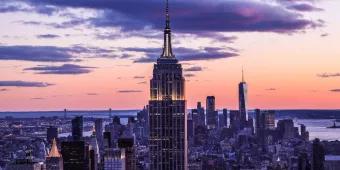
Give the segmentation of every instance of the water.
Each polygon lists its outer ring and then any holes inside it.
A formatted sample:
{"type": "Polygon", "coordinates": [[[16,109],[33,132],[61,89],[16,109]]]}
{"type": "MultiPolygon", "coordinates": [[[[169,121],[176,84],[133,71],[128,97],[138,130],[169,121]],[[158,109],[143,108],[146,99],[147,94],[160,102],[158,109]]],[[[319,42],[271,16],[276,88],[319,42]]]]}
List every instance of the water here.
{"type": "MultiPolygon", "coordinates": [[[[295,126],[299,126],[299,124],[303,124],[307,126],[306,127],[310,134],[310,140],[312,140],[316,138],[318,138],[322,140],[327,140],[331,141],[336,140],[340,140],[340,128],[335,129],[333,128],[325,128],[333,125],[334,119],[296,119],[294,120],[295,126]]],[[[339,124],[340,126],[340,123],[336,123],[339,124]]]]}
{"type": "MultiPolygon", "coordinates": [[[[319,138],[322,140],[340,140],[340,129],[331,129],[326,127],[333,125],[333,121],[340,118],[340,110],[323,110],[281,110],[276,112],[277,119],[290,118],[294,120],[295,126],[299,127],[299,124],[305,124],[310,134],[310,140],[313,140],[315,138],[319,138]]],[[[16,118],[39,118],[43,116],[46,117],[51,117],[55,116],[64,117],[64,111],[44,111],[42,112],[0,112],[0,118],[4,118],[10,116],[16,118]]],[[[79,115],[83,115],[85,117],[108,118],[110,113],[107,111],[68,111],[66,116],[71,117],[79,115]]],[[[136,116],[138,110],[112,110],[112,116],[116,116],[116,115],[121,117],[136,116]]],[[[124,119],[121,121],[124,123],[124,119]]],[[[65,136],[69,136],[66,133],[65,136]]]]}
{"type": "MultiPolygon", "coordinates": [[[[10,117],[17,118],[33,118],[48,117],[52,117],[56,116],[60,117],[64,117],[64,111],[34,111],[30,112],[0,112],[0,118],[10,117]]],[[[81,115],[85,117],[105,118],[108,118],[110,114],[108,110],[106,111],[99,110],[97,111],[67,111],[67,117],[72,117],[81,115]]],[[[118,116],[123,117],[135,115],[137,114],[138,110],[112,110],[111,113],[112,116],[118,116]]]]}

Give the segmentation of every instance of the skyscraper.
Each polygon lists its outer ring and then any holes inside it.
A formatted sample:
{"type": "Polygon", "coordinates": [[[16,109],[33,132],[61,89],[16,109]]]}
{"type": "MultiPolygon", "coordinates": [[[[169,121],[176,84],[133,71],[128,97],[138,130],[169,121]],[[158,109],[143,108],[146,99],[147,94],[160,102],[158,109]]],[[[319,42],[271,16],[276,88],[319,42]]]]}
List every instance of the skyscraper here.
{"type": "Polygon", "coordinates": [[[198,102],[197,105],[197,111],[198,121],[194,123],[197,124],[194,126],[202,125],[200,126],[205,126],[205,111],[204,106],[203,108],[201,102],[198,102]]]}
{"type": "Polygon", "coordinates": [[[228,123],[227,125],[228,113],[228,109],[223,109],[223,113],[219,115],[219,128],[227,127],[228,123]]]}
{"type": "Polygon", "coordinates": [[[58,128],[53,126],[51,126],[47,128],[47,142],[50,144],[52,144],[53,139],[58,139],[58,128]]]}
{"type": "Polygon", "coordinates": [[[239,84],[238,93],[239,91],[239,103],[240,121],[240,125],[242,129],[246,126],[248,118],[246,117],[248,116],[247,109],[247,85],[245,81],[244,82],[244,77],[243,68],[242,71],[242,80],[239,84]]]}
{"type": "Polygon", "coordinates": [[[134,139],[132,138],[122,138],[118,139],[118,147],[121,148],[122,152],[124,149],[125,153],[125,168],[128,170],[136,170],[136,155],[135,150],[134,139]]]}
{"type": "Polygon", "coordinates": [[[163,52],[157,60],[157,62],[154,66],[153,77],[150,81],[149,119],[150,129],[149,143],[150,153],[150,170],[182,170],[187,169],[187,151],[186,110],[186,103],[184,93],[184,88],[185,80],[183,76],[181,63],[180,65],[172,52],[171,35],[168,0],[166,3],[166,24],[164,32],[164,41],[163,52]]]}
{"type": "Polygon", "coordinates": [[[107,149],[104,155],[103,160],[103,170],[124,170],[126,169],[125,165],[126,158],[125,153],[125,149],[113,148],[109,148],[111,149],[107,149]]]}
{"type": "Polygon", "coordinates": [[[47,157],[46,158],[46,169],[51,170],[63,170],[63,164],[62,157],[58,150],[56,141],[54,138],[52,141],[52,146],[50,151],[47,157]]]}
{"type": "Polygon", "coordinates": [[[240,128],[240,112],[237,110],[230,110],[229,114],[230,118],[230,127],[234,130],[232,131],[237,132],[240,128]]]}
{"type": "Polygon", "coordinates": [[[65,141],[61,143],[61,151],[63,158],[63,169],[67,170],[76,169],[81,169],[85,170],[89,169],[88,147],[86,145],[84,141],[65,141]]]}
{"type": "Polygon", "coordinates": [[[326,169],[324,167],[325,155],[325,151],[324,147],[318,138],[317,138],[313,141],[312,148],[312,169],[315,170],[322,170],[326,169]]]}
{"type": "Polygon", "coordinates": [[[103,119],[99,119],[101,118],[95,120],[95,133],[100,150],[101,151],[103,151],[103,119]]]}
{"type": "Polygon", "coordinates": [[[73,140],[77,141],[81,139],[83,136],[83,117],[81,116],[77,116],[73,119],[72,120],[72,134],[73,140]]]}
{"type": "Polygon", "coordinates": [[[215,109],[215,97],[213,96],[207,96],[206,101],[206,107],[207,125],[208,129],[210,129],[217,128],[218,122],[218,114],[216,110],[215,109]]]}

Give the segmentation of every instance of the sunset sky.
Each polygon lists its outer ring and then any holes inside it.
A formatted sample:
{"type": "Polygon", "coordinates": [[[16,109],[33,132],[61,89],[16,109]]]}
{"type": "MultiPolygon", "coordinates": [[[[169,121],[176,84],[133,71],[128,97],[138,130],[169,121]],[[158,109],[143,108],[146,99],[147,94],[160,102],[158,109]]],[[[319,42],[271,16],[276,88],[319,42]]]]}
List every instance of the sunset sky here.
{"type": "MultiPolygon", "coordinates": [[[[149,81],[152,74],[153,64],[159,56],[163,45],[164,11],[165,1],[159,0],[16,0],[8,1],[0,0],[0,111],[61,110],[65,108],[72,109],[140,109],[149,102],[149,81]]],[[[248,89],[248,98],[249,108],[276,109],[340,109],[340,0],[169,0],[174,53],[183,65],[186,82],[186,96],[188,108],[195,107],[197,101],[205,102],[206,95],[216,96],[217,108],[225,108],[236,109],[238,105],[237,87],[241,79],[241,71],[243,66],[248,89]]]]}

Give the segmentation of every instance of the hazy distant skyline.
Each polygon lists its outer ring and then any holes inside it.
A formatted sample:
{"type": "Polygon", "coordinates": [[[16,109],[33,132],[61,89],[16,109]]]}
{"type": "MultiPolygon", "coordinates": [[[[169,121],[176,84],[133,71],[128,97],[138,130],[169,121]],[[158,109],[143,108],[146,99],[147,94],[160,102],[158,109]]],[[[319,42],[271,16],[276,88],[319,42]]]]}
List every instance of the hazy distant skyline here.
{"type": "MultiPolygon", "coordinates": [[[[161,54],[164,22],[164,2],[157,0],[74,0],[70,1],[60,0],[53,1],[33,0],[0,1],[0,18],[1,22],[0,43],[0,111],[34,110],[89,109],[139,109],[147,104],[149,96],[149,81],[152,75],[153,64],[161,54]]],[[[248,100],[249,108],[273,108],[340,109],[340,51],[338,47],[340,32],[340,16],[337,9],[340,5],[340,1],[324,0],[302,0],[298,1],[282,0],[218,0],[214,1],[204,0],[170,0],[170,7],[173,36],[173,52],[183,65],[186,78],[186,97],[189,108],[195,107],[197,101],[205,101],[206,96],[215,95],[217,108],[237,109],[238,105],[237,87],[241,79],[241,68],[245,69],[245,79],[248,85],[248,100]]]]}

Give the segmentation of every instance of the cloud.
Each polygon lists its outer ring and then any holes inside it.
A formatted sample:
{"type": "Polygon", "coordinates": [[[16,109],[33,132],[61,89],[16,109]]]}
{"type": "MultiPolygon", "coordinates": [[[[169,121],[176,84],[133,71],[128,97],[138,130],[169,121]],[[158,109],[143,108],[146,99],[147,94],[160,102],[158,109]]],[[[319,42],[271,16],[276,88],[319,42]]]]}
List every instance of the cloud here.
{"type": "Polygon", "coordinates": [[[19,4],[10,3],[3,1],[1,1],[0,4],[0,13],[4,13],[19,12],[32,12],[28,9],[23,7],[19,4]]]}
{"type": "Polygon", "coordinates": [[[67,52],[69,50],[66,48],[50,46],[26,46],[20,45],[22,46],[0,46],[0,60],[20,60],[29,61],[50,62],[63,62],[72,61],[74,56],[67,52]]]}
{"type": "Polygon", "coordinates": [[[18,45],[11,46],[5,45],[0,45],[0,60],[21,60],[25,61],[44,62],[61,62],[76,61],[80,61],[82,57],[100,57],[113,58],[118,57],[111,54],[115,51],[114,50],[97,47],[87,47],[79,45],[74,45],[70,47],[43,46],[18,45]]]}
{"type": "Polygon", "coordinates": [[[4,92],[9,90],[8,89],[2,88],[1,90],[0,88],[0,92],[4,92]]]}
{"type": "Polygon", "coordinates": [[[31,98],[31,100],[44,100],[46,98],[36,97],[35,98],[31,98]]]}
{"type": "Polygon", "coordinates": [[[50,39],[59,38],[60,36],[59,35],[51,34],[41,34],[36,36],[38,37],[36,38],[45,39],[50,39]]]}
{"type": "Polygon", "coordinates": [[[26,68],[23,70],[29,70],[38,72],[36,73],[39,74],[74,74],[72,75],[80,74],[84,74],[89,73],[92,71],[90,70],[96,67],[91,67],[83,66],[72,64],[63,64],[65,65],[57,66],[47,66],[41,65],[36,67],[26,68]]]}
{"type": "Polygon", "coordinates": [[[119,90],[116,92],[121,93],[139,93],[144,91],[141,90],[119,90]]]}
{"type": "Polygon", "coordinates": [[[188,73],[190,74],[184,74],[184,76],[189,78],[190,77],[194,77],[196,75],[194,74],[188,73]]]}
{"type": "Polygon", "coordinates": [[[135,76],[132,78],[137,79],[144,79],[146,77],[144,76],[135,76]]]}
{"type": "MultiPolygon", "coordinates": [[[[223,48],[211,48],[195,49],[180,47],[178,48],[174,48],[174,52],[176,56],[176,58],[180,60],[181,61],[188,61],[209,60],[213,60],[226,58],[235,57],[239,55],[238,53],[225,51],[225,49],[223,48]]],[[[141,52],[145,53],[145,56],[143,57],[138,58],[133,61],[136,63],[146,63],[155,62],[159,56],[162,50],[161,48],[126,48],[123,50],[133,52],[141,52]]]]}
{"type": "Polygon", "coordinates": [[[319,74],[316,76],[323,78],[339,77],[340,77],[340,73],[321,73],[323,74],[319,74]]]}
{"type": "Polygon", "coordinates": [[[324,33],[319,36],[324,37],[326,37],[330,35],[328,33],[324,33]]]}
{"type": "MultiPolygon", "coordinates": [[[[268,1],[246,0],[215,1],[207,0],[188,0],[184,1],[180,0],[170,2],[170,12],[173,19],[172,23],[178,32],[225,32],[229,31],[236,32],[250,31],[263,32],[290,32],[318,26],[322,26],[318,23],[304,18],[304,16],[296,11],[316,10],[309,5],[299,5],[291,6],[294,10],[288,10],[286,6],[279,3],[272,3],[268,1]]],[[[39,13],[43,13],[48,11],[45,7],[51,7],[53,12],[58,8],[82,8],[93,9],[98,11],[98,15],[81,20],[73,20],[69,23],[65,23],[59,26],[72,26],[86,23],[92,26],[99,27],[118,27],[125,31],[142,30],[146,28],[159,29],[164,27],[164,1],[154,0],[116,0],[112,1],[102,0],[80,0],[64,1],[26,0],[22,3],[26,3],[34,7],[39,6],[35,10],[39,13]]]]}
{"type": "Polygon", "coordinates": [[[94,96],[99,95],[96,93],[88,93],[85,95],[94,96]]]}
{"type": "Polygon", "coordinates": [[[278,89],[274,88],[269,88],[264,90],[268,91],[276,91],[278,89]]]}
{"type": "Polygon", "coordinates": [[[199,66],[195,66],[191,67],[184,69],[184,71],[193,72],[203,71],[203,68],[199,66]]]}
{"type": "Polygon", "coordinates": [[[323,9],[319,8],[316,7],[310,4],[306,3],[296,3],[292,5],[291,5],[286,8],[291,9],[304,12],[319,11],[323,11],[323,9]]]}
{"type": "Polygon", "coordinates": [[[35,82],[23,81],[17,80],[19,81],[0,81],[0,86],[11,87],[46,87],[54,85],[54,84],[43,82],[35,82]]]}
{"type": "Polygon", "coordinates": [[[340,89],[330,89],[332,90],[328,90],[331,92],[340,92],[340,89]]]}
{"type": "Polygon", "coordinates": [[[136,84],[147,84],[147,81],[141,81],[143,82],[139,82],[136,84]]]}

